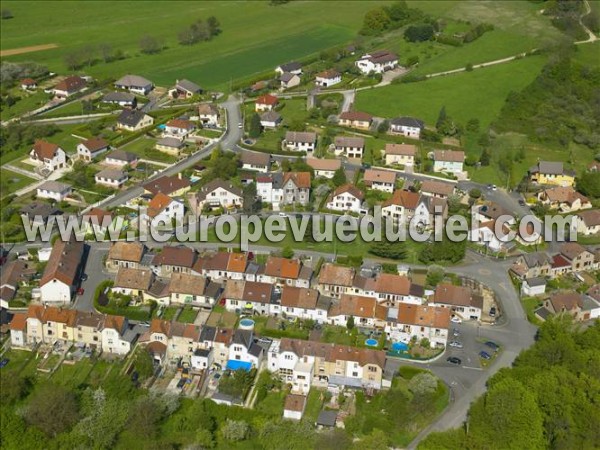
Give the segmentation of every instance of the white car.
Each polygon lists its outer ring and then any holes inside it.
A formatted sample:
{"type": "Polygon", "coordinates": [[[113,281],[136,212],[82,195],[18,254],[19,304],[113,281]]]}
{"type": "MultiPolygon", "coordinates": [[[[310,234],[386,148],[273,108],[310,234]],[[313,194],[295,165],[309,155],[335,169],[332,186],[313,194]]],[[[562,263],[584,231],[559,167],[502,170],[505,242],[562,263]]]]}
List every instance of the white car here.
{"type": "Polygon", "coordinates": [[[239,129],[242,129],[243,127],[243,123],[239,123],[238,126],[239,129]]]}
{"type": "Polygon", "coordinates": [[[459,348],[463,348],[463,344],[461,342],[455,341],[451,341],[449,344],[450,347],[459,348]]]}
{"type": "Polygon", "coordinates": [[[462,323],[462,319],[460,317],[456,316],[452,316],[451,321],[451,322],[459,324],[462,323]]]}

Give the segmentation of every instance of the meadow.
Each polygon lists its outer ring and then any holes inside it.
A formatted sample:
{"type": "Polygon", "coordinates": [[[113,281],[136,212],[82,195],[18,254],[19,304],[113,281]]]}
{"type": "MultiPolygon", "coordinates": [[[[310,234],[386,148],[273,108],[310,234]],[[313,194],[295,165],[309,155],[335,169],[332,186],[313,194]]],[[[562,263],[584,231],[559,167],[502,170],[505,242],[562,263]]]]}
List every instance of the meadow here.
{"type": "Polygon", "coordinates": [[[47,65],[51,70],[65,72],[64,55],[86,45],[111,44],[113,48],[123,50],[129,57],[119,61],[94,65],[82,69],[88,74],[102,78],[117,77],[129,72],[147,77],[158,84],[170,85],[177,78],[188,78],[209,89],[226,88],[230,81],[275,68],[277,64],[304,57],[329,47],[349,42],[354,38],[366,11],[374,7],[378,2],[335,1],[319,3],[317,7],[313,2],[294,2],[281,6],[270,6],[268,2],[87,2],[75,11],[71,2],[7,2],[2,5],[13,13],[14,18],[3,22],[1,49],[5,50],[51,43],[57,44],[58,48],[3,58],[12,61],[32,60],[47,65]],[[200,17],[204,19],[213,15],[221,22],[222,33],[211,41],[183,47],[177,41],[177,34],[200,17]],[[147,34],[163,39],[167,48],[157,55],[144,55],[139,52],[139,40],[147,34]]]}
{"type": "Polygon", "coordinates": [[[356,109],[379,116],[391,118],[401,115],[417,116],[431,126],[436,122],[440,109],[445,106],[448,115],[463,125],[470,119],[478,118],[482,128],[487,126],[496,118],[509,92],[521,90],[533,81],[547,60],[544,56],[532,56],[507,63],[452,75],[437,77],[422,82],[393,84],[383,88],[360,91],[356,97],[356,109]]]}

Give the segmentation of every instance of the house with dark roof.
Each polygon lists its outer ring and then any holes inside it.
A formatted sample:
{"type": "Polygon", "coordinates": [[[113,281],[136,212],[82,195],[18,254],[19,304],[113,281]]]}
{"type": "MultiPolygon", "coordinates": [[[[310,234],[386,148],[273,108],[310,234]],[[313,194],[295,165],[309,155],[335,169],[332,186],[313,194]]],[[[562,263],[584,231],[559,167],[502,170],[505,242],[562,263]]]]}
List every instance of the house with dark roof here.
{"type": "Polygon", "coordinates": [[[140,76],[127,74],[118,80],[114,83],[115,88],[120,89],[127,90],[130,92],[142,95],[146,95],[154,88],[154,84],[149,80],[140,76]]]}
{"type": "Polygon", "coordinates": [[[574,171],[565,169],[562,162],[540,161],[538,163],[530,168],[528,172],[530,181],[533,183],[543,185],[573,186],[575,182],[575,175],[574,171]]]}
{"type": "Polygon", "coordinates": [[[278,127],[282,121],[282,116],[277,112],[272,110],[263,113],[260,115],[261,127],[269,129],[274,129],[278,127]]]}
{"type": "Polygon", "coordinates": [[[415,139],[419,139],[421,133],[425,126],[423,121],[415,118],[409,117],[399,117],[391,120],[390,123],[389,133],[396,135],[402,135],[411,138],[415,139]]]}
{"type": "Polygon", "coordinates": [[[96,184],[108,187],[115,189],[119,189],[126,183],[129,178],[127,172],[116,169],[107,168],[100,171],[95,174],[94,178],[96,184]]]}
{"type": "Polygon", "coordinates": [[[160,193],[174,197],[183,196],[191,187],[191,182],[180,174],[171,176],[165,175],[155,179],[143,185],[144,192],[154,195],[160,193]]]}
{"type": "Polygon", "coordinates": [[[137,105],[137,99],[134,94],[127,92],[109,92],[102,97],[102,103],[106,103],[113,104],[123,107],[135,108],[137,105]]]}
{"type": "Polygon", "coordinates": [[[75,240],[63,241],[59,238],[53,245],[51,254],[43,274],[40,281],[40,287],[41,299],[42,303],[67,304],[73,299],[79,280],[81,273],[81,264],[84,252],[84,243],[75,240]]]}
{"type": "Polygon", "coordinates": [[[517,257],[510,269],[516,276],[522,279],[530,279],[542,277],[547,277],[551,275],[552,267],[552,258],[545,252],[533,252],[531,253],[525,253],[517,257]]]}
{"type": "Polygon", "coordinates": [[[355,64],[359,69],[359,70],[365,74],[374,73],[382,73],[386,71],[394,69],[398,64],[398,55],[387,50],[380,50],[363,55],[360,59],[355,62],[355,64]]]}
{"type": "Polygon", "coordinates": [[[283,64],[282,64],[276,67],[275,70],[278,74],[289,73],[295,74],[298,75],[302,74],[302,64],[299,62],[293,61],[283,64]]]}
{"type": "Polygon", "coordinates": [[[264,315],[275,314],[281,310],[276,302],[276,298],[273,289],[273,284],[260,282],[254,282],[242,280],[230,280],[226,282],[223,295],[225,299],[225,306],[228,310],[239,312],[243,311],[252,313],[256,313],[264,315]]]}
{"type": "Polygon", "coordinates": [[[230,209],[243,207],[243,194],[242,190],[230,182],[219,179],[215,179],[205,185],[198,191],[191,194],[189,198],[190,202],[196,205],[195,211],[200,211],[206,207],[212,208],[219,207],[230,209]]]}
{"type": "Polygon", "coordinates": [[[133,132],[138,131],[153,125],[154,119],[140,110],[124,109],[117,119],[117,128],[133,132]]]}
{"type": "Polygon", "coordinates": [[[235,370],[240,367],[239,363],[247,363],[240,368],[248,369],[259,367],[263,359],[265,352],[264,348],[256,342],[253,332],[250,330],[237,329],[234,333],[232,342],[229,348],[229,360],[227,364],[228,368],[235,370]]]}
{"type": "Polygon", "coordinates": [[[57,201],[62,201],[72,193],[72,188],[70,184],[63,183],[56,181],[49,180],[44,182],[36,188],[36,198],[49,199],[57,201]]]}
{"type": "Polygon", "coordinates": [[[51,216],[55,216],[62,215],[62,211],[46,203],[36,202],[31,202],[23,206],[19,211],[21,216],[26,220],[32,223],[39,223],[41,224],[46,223],[51,216]]]}
{"type": "Polygon", "coordinates": [[[138,157],[135,153],[128,152],[121,150],[115,150],[107,155],[103,162],[104,164],[112,166],[121,167],[128,165],[131,167],[135,167],[138,162],[138,157]]]}
{"type": "Polygon", "coordinates": [[[300,85],[301,79],[299,75],[294,73],[288,72],[283,72],[279,77],[281,89],[288,89],[300,85]]]}
{"type": "Polygon", "coordinates": [[[108,142],[101,138],[95,137],[83,141],[77,145],[77,154],[79,158],[83,160],[88,162],[97,157],[103,153],[109,150],[110,147],[108,142]]]}
{"type": "Polygon", "coordinates": [[[174,99],[190,98],[195,95],[199,95],[203,93],[203,89],[198,85],[186,79],[176,80],[175,86],[168,91],[168,96],[174,99]]]}

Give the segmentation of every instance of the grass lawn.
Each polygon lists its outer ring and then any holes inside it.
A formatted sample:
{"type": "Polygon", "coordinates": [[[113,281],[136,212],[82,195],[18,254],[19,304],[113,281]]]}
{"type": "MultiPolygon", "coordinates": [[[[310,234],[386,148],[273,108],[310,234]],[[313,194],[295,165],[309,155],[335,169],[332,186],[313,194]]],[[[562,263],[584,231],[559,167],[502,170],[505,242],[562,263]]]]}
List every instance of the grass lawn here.
{"type": "Polygon", "coordinates": [[[49,66],[52,71],[65,72],[64,56],[91,42],[111,44],[113,48],[123,51],[130,57],[107,64],[101,63],[85,69],[88,74],[100,77],[118,77],[127,73],[134,73],[147,77],[159,85],[170,85],[178,78],[186,78],[200,83],[203,87],[211,89],[227,87],[231,81],[273,69],[277,64],[310,55],[330,47],[351,41],[359,28],[365,12],[384,2],[357,2],[347,1],[325,2],[317,8],[311,2],[294,2],[279,6],[272,6],[267,2],[184,2],[173,8],[162,2],[147,2],[131,4],[126,2],[88,3],[74,12],[70,4],[56,1],[40,3],[34,8],[23,2],[9,1],[2,5],[13,13],[14,18],[3,23],[2,50],[52,43],[58,44],[58,48],[8,57],[11,61],[33,60],[49,66]],[[180,46],[177,41],[177,34],[199,18],[205,19],[213,14],[221,23],[222,33],[211,41],[189,46],[180,46]],[[148,33],[164,40],[166,49],[155,55],[144,55],[139,52],[139,40],[148,33]],[[57,19],[51,27],[45,26],[49,15],[57,19]]]}
{"type": "Polygon", "coordinates": [[[6,377],[19,375],[24,376],[34,375],[36,373],[37,361],[35,352],[20,350],[9,350],[2,356],[10,361],[5,367],[1,369],[0,374],[1,377],[6,377]]]}
{"type": "MultiPolygon", "coordinates": [[[[600,66],[600,60],[599,56],[600,52],[600,40],[593,43],[580,45],[576,47],[577,51],[575,52],[574,59],[579,62],[583,64],[596,67],[600,66]]],[[[596,3],[600,4],[600,1],[596,3]]]]}
{"type": "Polygon", "coordinates": [[[173,320],[176,314],[179,309],[179,307],[175,306],[170,306],[162,310],[162,315],[159,317],[163,320],[169,321],[173,320]]]}
{"type": "Polygon", "coordinates": [[[303,419],[311,423],[315,423],[322,408],[323,402],[323,398],[324,392],[313,387],[312,387],[309,392],[306,405],[304,414],[303,419]]]}
{"type": "Polygon", "coordinates": [[[135,154],[144,159],[172,164],[177,161],[177,157],[168,154],[155,149],[156,140],[148,138],[143,136],[125,145],[121,149],[135,154]]]}
{"type": "Polygon", "coordinates": [[[55,371],[51,377],[52,381],[58,384],[68,386],[75,389],[86,382],[88,377],[94,368],[94,363],[88,359],[84,359],[74,364],[66,364],[63,362],[59,368],[55,371]]]}
{"type": "Polygon", "coordinates": [[[256,404],[255,410],[269,416],[276,417],[282,417],[285,400],[287,393],[287,389],[283,389],[279,390],[272,390],[267,393],[266,397],[256,404]]]}
{"type": "Polygon", "coordinates": [[[546,58],[542,56],[534,56],[507,63],[463,73],[439,77],[416,83],[395,84],[382,88],[357,92],[356,109],[389,118],[404,115],[419,117],[431,126],[435,124],[440,110],[445,105],[448,116],[462,124],[473,118],[479,118],[482,129],[487,127],[497,116],[509,92],[521,90],[533,81],[545,63],[546,58]]]}
{"type": "Polygon", "coordinates": [[[31,93],[20,90],[14,92],[14,95],[20,99],[13,105],[9,107],[4,105],[0,115],[2,121],[8,120],[16,116],[19,116],[29,111],[31,111],[42,106],[48,102],[50,95],[45,93],[40,89],[31,93]]]}
{"type": "Polygon", "coordinates": [[[198,310],[193,309],[191,306],[185,306],[182,311],[178,317],[178,322],[187,323],[193,323],[195,320],[198,314],[198,310]]]}
{"type": "Polygon", "coordinates": [[[535,316],[534,311],[539,308],[542,304],[542,302],[539,298],[535,297],[526,297],[522,299],[522,303],[526,313],[528,320],[532,323],[536,325],[540,325],[541,321],[535,316]]]}
{"type": "Polygon", "coordinates": [[[35,181],[34,179],[19,173],[13,172],[7,169],[1,168],[0,171],[0,197],[4,197],[13,193],[18,190],[22,189],[35,181]]]}

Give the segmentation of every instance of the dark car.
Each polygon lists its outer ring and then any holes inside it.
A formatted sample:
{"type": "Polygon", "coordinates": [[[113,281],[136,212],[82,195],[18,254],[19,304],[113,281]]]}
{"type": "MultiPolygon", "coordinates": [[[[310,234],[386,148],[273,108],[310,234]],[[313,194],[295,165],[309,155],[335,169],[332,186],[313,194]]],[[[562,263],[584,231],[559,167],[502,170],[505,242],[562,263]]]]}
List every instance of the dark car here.
{"type": "Polygon", "coordinates": [[[461,365],[462,362],[460,358],[456,357],[448,357],[447,360],[448,363],[455,365],[461,365]]]}
{"type": "Polygon", "coordinates": [[[0,368],[2,368],[6,366],[9,362],[10,360],[6,358],[5,358],[0,361],[0,368]]]}
{"type": "Polygon", "coordinates": [[[185,386],[186,382],[186,380],[182,378],[182,380],[181,378],[177,384],[177,388],[181,389],[185,386]]]}
{"type": "Polygon", "coordinates": [[[485,346],[489,347],[491,349],[495,352],[497,352],[499,349],[499,347],[495,342],[491,341],[487,341],[486,343],[485,341],[485,346]]]}
{"type": "Polygon", "coordinates": [[[520,206],[526,206],[526,202],[522,199],[518,199],[520,200],[518,202],[520,206]]]}
{"type": "Polygon", "coordinates": [[[491,359],[491,355],[485,351],[481,351],[479,354],[479,355],[482,359],[489,360],[491,359]]]}
{"type": "Polygon", "coordinates": [[[80,287],[81,288],[77,289],[77,295],[83,295],[85,291],[85,289],[80,287]]]}
{"type": "Polygon", "coordinates": [[[88,275],[84,273],[84,274],[81,275],[81,281],[85,281],[84,282],[88,280],[88,275]]]}
{"type": "Polygon", "coordinates": [[[496,307],[491,307],[489,313],[490,317],[495,317],[497,313],[497,311],[496,307]]]}

